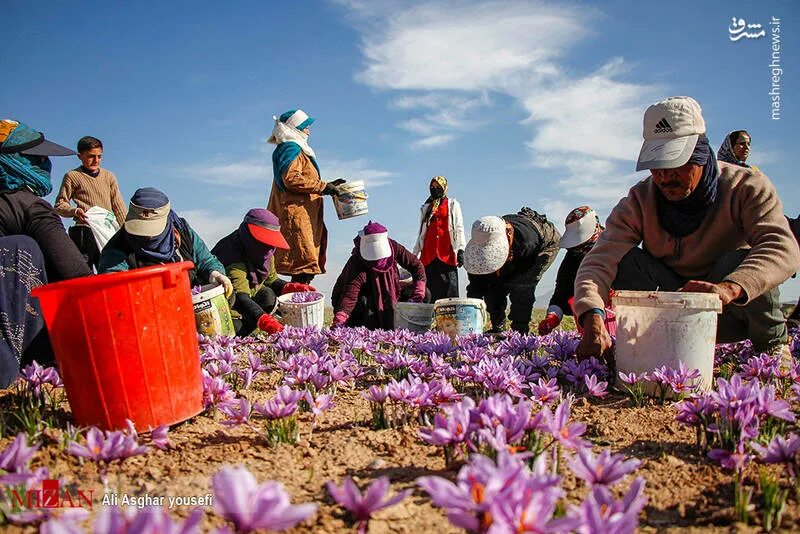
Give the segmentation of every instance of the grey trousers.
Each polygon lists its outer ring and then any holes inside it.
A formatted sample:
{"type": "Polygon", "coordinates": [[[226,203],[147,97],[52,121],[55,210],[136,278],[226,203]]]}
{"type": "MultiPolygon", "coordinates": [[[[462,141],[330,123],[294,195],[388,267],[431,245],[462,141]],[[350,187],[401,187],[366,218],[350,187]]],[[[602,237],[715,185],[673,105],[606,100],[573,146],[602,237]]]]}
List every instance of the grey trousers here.
{"type": "MultiPolygon", "coordinates": [[[[775,346],[788,341],[788,333],[784,316],[780,307],[779,291],[777,287],[766,292],[743,306],[732,304],[724,307],[718,321],[717,336],[717,343],[737,342],[750,338],[756,351],[765,351],[775,346]]],[[[651,291],[658,289],[665,291],[676,291],[690,280],[679,275],[645,251],[639,248],[634,248],[623,257],[618,266],[617,276],[612,285],[613,289],[651,291]]],[[[710,273],[700,280],[715,283],[719,283],[739,266],[749,252],[746,248],[722,255],[714,264],[710,273]]]]}

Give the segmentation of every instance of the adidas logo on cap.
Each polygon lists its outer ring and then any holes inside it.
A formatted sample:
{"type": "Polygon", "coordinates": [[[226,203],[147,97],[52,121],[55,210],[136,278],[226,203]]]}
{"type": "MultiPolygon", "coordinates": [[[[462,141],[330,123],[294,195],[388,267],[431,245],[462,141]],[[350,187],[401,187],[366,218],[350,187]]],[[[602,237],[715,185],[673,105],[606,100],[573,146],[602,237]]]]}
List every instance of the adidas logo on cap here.
{"type": "Polygon", "coordinates": [[[672,128],[665,118],[662,118],[656,125],[653,133],[660,133],[673,132],[672,128]]]}

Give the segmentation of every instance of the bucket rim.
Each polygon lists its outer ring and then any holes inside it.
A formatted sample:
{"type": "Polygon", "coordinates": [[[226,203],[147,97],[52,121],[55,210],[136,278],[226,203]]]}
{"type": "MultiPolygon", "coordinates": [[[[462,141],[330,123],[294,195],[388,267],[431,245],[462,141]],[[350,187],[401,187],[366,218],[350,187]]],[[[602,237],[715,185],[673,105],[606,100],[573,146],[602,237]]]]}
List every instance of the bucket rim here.
{"type": "Polygon", "coordinates": [[[667,291],[650,291],[616,290],[612,298],[612,306],[631,306],[661,308],[686,309],[713,311],[720,313],[723,309],[720,297],[714,293],[667,291]]]}
{"type": "Polygon", "coordinates": [[[183,271],[188,271],[194,268],[194,263],[190,261],[183,261],[174,263],[131,269],[119,272],[112,272],[88,276],[50,283],[34,288],[31,292],[32,296],[37,297],[53,292],[67,290],[81,290],[98,289],[112,285],[129,283],[138,279],[150,277],[156,274],[172,273],[177,274],[183,271]]]}
{"type": "Polygon", "coordinates": [[[213,286],[206,290],[198,294],[192,294],[192,303],[195,304],[209,300],[221,295],[224,295],[224,287],[222,284],[213,286]]]}
{"type": "Polygon", "coordinates": [[[313,305],[325,301],[325,295],[318,291],[314,292],[320,294],[320,298],[316,299],[312,301],[300,303],[291,302],[291,298],[294,294],[299,293],[306,293],[304,292],[292,292],[280,295],[277,297],[277,301],[282,304],[301,306],[313,305]]]}

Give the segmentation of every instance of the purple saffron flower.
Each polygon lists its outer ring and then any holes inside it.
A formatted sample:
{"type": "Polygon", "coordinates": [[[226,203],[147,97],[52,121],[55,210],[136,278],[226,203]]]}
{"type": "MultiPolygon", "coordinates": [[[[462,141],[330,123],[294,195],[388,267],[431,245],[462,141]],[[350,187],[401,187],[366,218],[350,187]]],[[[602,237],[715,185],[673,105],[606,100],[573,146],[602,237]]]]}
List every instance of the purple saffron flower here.
{"type": "Polygon", "coordinates": [[[384,402],[388,395],[388,391],[386,387],[373,385],[368,388],[368,390],[362,393],[362,397],[363,397],[369,401],[380,404],[384,402]]]}
{"type": "Polygon", "coordinates": [[[621,480],[624,476],[636,470],[642,463],[636,459],[625,460],[624,456],[620,454],[613,454],[607,449],[602,450],[596,458],[589,448],[578,449],[577,453],[570,461],[570,465],[576,476],[586,481],[589,486],[600,485],[610,486],[621,480]]]}
{"type": "Polygon", "coordinates": [[[43,368],[38,362],[34,361],[32,363],[21,370],[21,375],[28,385],[33,391],[34,396],[39,397],[41,394],[41,387],[45,384],[49,384],[55,387],[62,387],[63,383],[57,370],[52,367],[43,368]]]}
{"type": "Polygon", "coordinates": [[[737,446],[736,450],[732,452],[724,449],[716,448],[709,451],[708,456],[710,459],[718,461],[722,468],[730,470],[741,471],[751,456],[751,455],[744,453],[744,443],[740,441],[737,446]]]}
{"type": "Polygon", "coordinates": [[[85,446],[74,442],[70,444],[68,450],[70,454],[97,462],[109,463],[115,460],[123,460],[130,457],[147,453],[147,447],[137,443],[135,435],[130,435],[120,431],[106,431],[105,434],[96,427],[92,427],[87,431],[85,446]]]}
{"type": "Polygon", "coordinates": [[[169,439],[168,435],[169,429],[169,425],[164,424],[151,431],[151,441],[154,446],[161,450],[167,450],[173,446],[169,439]]]}
{"type": "Polygon", "coordinates": [[[243,397],[236,401],[232,401],[219,405],[219,410],[228,418],[220,422],[223,425],[231,427],[241,425],[250,425],[249,421],[252,410],[250,401],[243,397]]]}
{"type": "Polygon", "coordinates": [[[10,473],[28,472],[28,465],[31,459],[35,454],[39,447],[39,445],[28,446],[27,441],[27,436],[24,432],[18,434],[8,447],[0,454],[0,470],[10,473]]]}
{"type": "Polygon", "coordinates": [[[529,387],[532,399],[542,405],[548,405],[550,404],[560,397],[560,389],[555,378],[551,378],[547,380],[543,378],[538,378],[538,384],[530,384],[529,387]]]}
{"type": "Polygon", "coordinates": [[[608,488],[601,485],[596,485],[579,508],[573,507],[571,517],[580,520],[580,525],[576,530],[581,533],[608,533],[623,534],[635,532],[638,522],[638,516],[648,499],[643,495],[644,479],[639,477],[632,483],[628,492],[621,501],[616,501],[608,488]]]}
{"type": "Polygon", "coordinates": [[[618,374],[621,380],[626,384],[633,385],[644,379],[644,376],[637,375],[637,374],[632,372],[627,374],[620,371],[618,374]]]}
{"type": "MultiPolygon", "coordinates": [[[[202,520],[204,513],[203,508],[194,508],[186,520],[175,522],[165,508],[151,506],[138,509],[132,506],[125,509],[115,506],[102,507],[93,524],[93,532],[100,532],[112,534],[149,534],[153,533],[176,534],[194,534],[200,531],[199,524],[202,520]]],[[[61,531],[54,531],[56,533],[61,534],[61,531]]]]}
{"type": "Polygon", "coordinates": [[[291,294],[290,301],[293,303],[310,303],[315,302],[322,299],[323,295],[317,292],[296,292],[291,294]]]}
{"type": "Polygon", "coordinates": [[[336,486],[331,480],[326,485],[329,493],[338,504],[350,512],[359,523],[358,532],[364,534],[368,522],[372,515],[376,512],[394,505],[406,498],[412,490],[405,490],[397,493],[390,498],[386,498],[390,484],[389,477],[381,477],[367,487],[363,495],[350,476],[344,478],[341,486],[336,486]]]}
{"type": "Polygon", "coordinates": [[[259,485],[252,473],[242,466],[234,467],[226,466],[212,477],[211,484],[214,495],[214,507],[218,514],[232,522],[239,533],[247,533],[260,529],[279,531],[291,528],[308,518],[316,512],[317,506],[311,503],[296,505],[292,505],[288,495],[280,482],[269,481],[259,485]]]}
{"type": "Polygon", "coordinates": [[[464,397],[461,402],[446,407],[444,411],[436,414],[434,418],[434,423],[432,428],[420,428],[419,435],[422,440],[430,444],[440,446],[446,446],[455,445],[466,441],[469,433],[472,429],[470,422],[472,411],[475,406],[474,401],[469,397],[464,397]]]}
{"type": "Polygon", "coordinates": [[[590,395],[597,397],[602,397],[606,396],[608,392],[606,390],[608,383],[605,381],[600,382],[595,374],[585,375],[584,380],[586,385],[587,391],[590,395]]]}
{"type": "MultiPolygon", "coordinates": [[[[765,463],[780,463],[793,464],[798,463],[797,454],[800,449],[800,436],[793,433],[786,438],[780,435],[776,435],[769,444],[765,447],[756,443],[751,443],[751,447],[758,453],[761,460],[765,463]]],[[[0,467],[3,465],[0,460],[0,467]]]]}
{"type": "Polygon", "coordinates": [[[315,399],[309,391],[306,391],[305,395],[305,399],[309,405],[313,414],[315,417],[320,415],[324,412],[335,406],[332,394],[320,394],[315,399]]]}
{"type": "Polygon", "coordinates": [[[570,413],[570,402],[565,400],[556,408],[555,413],[551,413],[548,407],[543,408],[544,415],[548,425],[548,429],[552,436],[561,443],[564,447],[577,449],[587,446],[587,442],[580,438],[586,430],[586,425],[583,423],[569,423],[570,413]]]}

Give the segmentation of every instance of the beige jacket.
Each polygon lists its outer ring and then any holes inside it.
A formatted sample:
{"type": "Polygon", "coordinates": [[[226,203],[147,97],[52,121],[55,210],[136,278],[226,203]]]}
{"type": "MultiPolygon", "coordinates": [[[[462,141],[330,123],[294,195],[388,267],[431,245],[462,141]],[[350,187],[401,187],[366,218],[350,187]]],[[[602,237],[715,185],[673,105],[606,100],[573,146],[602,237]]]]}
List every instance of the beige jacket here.
{"type": "Polygon", "coordinates": [[[318,274],[325,273],[327,238],[327,232],[323,219],[323,198],[321,194],[327,184],[321,180],[311,160],[301,152],[287,169],[283,177],[285,191],[281,191],[273,184],[267,208],[279,218],[281,231],[289,246],[288,250],[277,249],[275,255],[275,266],[278,272],[285,275],[302,274],[318,274]]]}
{"type": "Polygon", "coordinates": [[[657,189],[651,176],[632,187],[626,197],[620,200],[607,219],[606,226],[597,243],[581,264],[576,277],[574,309],[577,317],[593,308],[604,308],[604,298],[616,277],[618,263],[629,250],[639,245],[679,275],[691,279],[701,279],[709,273],[716,259],[725,253],[748,246],[752,249],[739,267],[726,278],[744,288],[745,296],[735,304],[745,304],[786,280],[800,268],[800,251],[784,216],[781,202],[773,185],[765,175],[751,169],[719,162],[720,172],[716,202],[697,231],[683,238],[675,238],[662,229],[657,216],[656,199],[657,189]]]}

